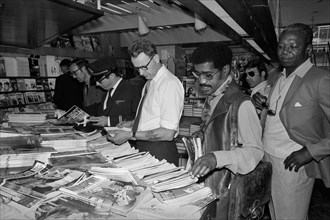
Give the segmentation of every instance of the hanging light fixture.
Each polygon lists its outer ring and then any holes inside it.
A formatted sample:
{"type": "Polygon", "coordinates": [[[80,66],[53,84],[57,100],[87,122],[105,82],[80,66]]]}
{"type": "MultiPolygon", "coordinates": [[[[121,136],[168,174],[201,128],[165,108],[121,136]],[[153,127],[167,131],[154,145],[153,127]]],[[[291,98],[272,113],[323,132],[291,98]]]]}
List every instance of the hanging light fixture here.
{"type": "Polygon", "coordinates": [[[147,19],[143,18],[139,15],[138,16],[138,31],[139,35],[147,35],[145,34],[149,33],[149,29],[145,22],[146,20],[147,19]]]}
{"type": "Polygon", "coordinates": [[[201,34],[205,32],[203,31],[205,31],[207,26],[205,22],[203,22],[201,18],[198,14],[194,13],[194,22],[195,30],[199,33],[201,34]]]}

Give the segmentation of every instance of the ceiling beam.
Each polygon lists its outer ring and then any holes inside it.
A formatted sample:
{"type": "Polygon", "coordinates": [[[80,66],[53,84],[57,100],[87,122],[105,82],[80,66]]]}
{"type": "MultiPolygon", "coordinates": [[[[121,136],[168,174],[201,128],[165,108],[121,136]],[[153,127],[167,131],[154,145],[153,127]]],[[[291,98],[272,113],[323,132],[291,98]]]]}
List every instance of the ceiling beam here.
{"type": "MultiPolygon", "coordinates": [[[[114,32],[130,30],[138,28],[138,18],[136,14],[131,15],[127,15],[123,16],[117,15],[112,15],[104,16],[98,19],[80,27],[76,29],[71,33],[76,34],[86,34],[108,32],[114,32]]],[[[192,24],[194,23],[194,19],[193,15],[183,11],[182,9],[176,6],[172,6],[172,10],[168,10],[160,6],[160,13],[153,10],[151,14],[144,11],[140,11],[139,15],[146,19],[146,23],[150,28],[152,27],[180,25],[192,24]]]]}
{"type": "MultiPolygon", "coordinates": [[[[209,41],[228,41],[230,43],[231,39],[209,28],[207,28],[203,34],[200,34],[195,31],[194,26],[190,26],[188,27],[181,27],[169,29],[160,30],[160,29],[155,30],[151,30],[144,38],[148,39],[157,45],[177,45],[195,43],[199,43],[209,41]]],[[[120,34],[121,43],[121,47],[128,47],[131,43],[133,41],[140,38],[137,31],[131,31],[127,32],[124,32],[120,34]]]]}

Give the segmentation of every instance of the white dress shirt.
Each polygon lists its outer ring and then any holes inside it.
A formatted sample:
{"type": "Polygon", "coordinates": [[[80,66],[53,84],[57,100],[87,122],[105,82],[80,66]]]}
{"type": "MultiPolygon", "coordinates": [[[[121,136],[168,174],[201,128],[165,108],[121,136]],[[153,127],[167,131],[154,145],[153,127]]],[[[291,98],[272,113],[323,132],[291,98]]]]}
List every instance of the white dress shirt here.
{"type": "Polygon", "coordinates": [[[278,158],[285,158],[291,154],[294,151],[300,150],[303,146],[302,146],[290,139],[290,138],[285,128],[280,119],[279,114],[282,107],[283,102],[292,83],[295,77],[304,75],[312,66],[312,63],[308,60],[301,65],[292,73],[287,77],[286,76],[285,68],[281,76],[274,87],[274,90],[270,97],[270,109],[276,109],[276,116],[267,116],[265,126],[263,137],[264,149],[269,154],[278,158]]]}
{"type": "MultiPolygon", "coordinates": [[[[182,114],[184,102],[184,89],[182,84],[178,78],[174,75],[163,65],[158,71],[156,75],[147,85],[149,84],[149,88],[142,107],[141,117],[139,123],[138,131],[145,131],[154,129],[162,127],[168,129],[172,129],[177,131],[177,136],[179,129],[179,122],[182,114]]],[[[145,86],[142,92],[144,95],[145,86]]]]}

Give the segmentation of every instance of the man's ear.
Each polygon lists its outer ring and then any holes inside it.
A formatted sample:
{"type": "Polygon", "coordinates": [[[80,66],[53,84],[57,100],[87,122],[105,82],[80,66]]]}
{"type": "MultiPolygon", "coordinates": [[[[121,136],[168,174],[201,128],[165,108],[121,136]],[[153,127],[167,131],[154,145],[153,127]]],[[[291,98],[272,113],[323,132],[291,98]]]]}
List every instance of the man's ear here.
{"type": "Polygon", "coordinates": [[[228,64],[226,65],[222,68],[222,73],[223,71],[224,76],[228,76],[230,74],[230,70],[231,68],[229,67],[232,67],[228,64]]]}
{"type": "Polygon", "coordinates": [[[155,54],[153,58],[156,62],[156,63],[160,63],[160,59],[159,54],[155,54]]]}
{"type": "Polygon", "coordinates": [[[311,57],[312,55],[312,51],[313,53],[312,49],[313,51],[312,46],[311,44],[308,44],[306,49],[306,53],[308,57],[311,57]]]}
{"type": "Polygon", "coordinates": [[[266,76],[266,72],[264,71],[262,71],[261,74],[262,77],[265,77],[266,76]]]}

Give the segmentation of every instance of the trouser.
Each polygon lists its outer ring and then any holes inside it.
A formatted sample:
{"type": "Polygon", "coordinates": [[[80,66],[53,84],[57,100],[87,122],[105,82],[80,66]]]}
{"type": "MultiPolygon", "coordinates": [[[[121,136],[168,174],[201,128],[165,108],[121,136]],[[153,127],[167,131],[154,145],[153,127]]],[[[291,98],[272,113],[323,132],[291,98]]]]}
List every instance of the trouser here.
{"type": "Polygon", "coordinates": [[[137,140],[134,145],[134,147],[140,151],[147,151],[152,155],[159,160],[166,159],[168,163],[172,163],[178,166],[179,158],[178,150],[174,141],[157,141],[159,142],[143,141],[137,140]]]}
{"type": "Polygon", "coordinates": [[[271,162],[273,166],[272,183],[272,200],[269,206],[270,212],[272,219],[276,219],[283,220],[287,219],[290,220],[304,220],[308,219],[308,212],[311,196],[313,189],[315,179],[307,176],[304,166],[299,169],[298,172],[286,170],[283,163],[285,159],[275,157],[265,153],[266,159],[271,162]]]}

